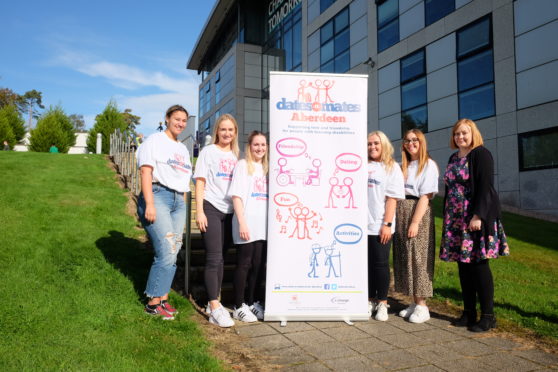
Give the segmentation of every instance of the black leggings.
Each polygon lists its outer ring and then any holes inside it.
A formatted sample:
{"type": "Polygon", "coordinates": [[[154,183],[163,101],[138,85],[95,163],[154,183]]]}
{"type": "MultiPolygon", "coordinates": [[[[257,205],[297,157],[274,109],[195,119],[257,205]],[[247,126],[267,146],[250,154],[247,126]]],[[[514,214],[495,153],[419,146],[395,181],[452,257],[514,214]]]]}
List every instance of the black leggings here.
{"type": "Polygon", "coordinates": [[[489,265],[489,259],[477,262],[469,263],[458,262],[459,275],[464,305],[464,310],[471,311],[476,311],[477,294],[479,299],[482,314],[493,314],[494,300],[494,287],[492,274],[489,265]]]}
{"type": "Polygon", "coordinates": [[[249,305],[254,303],[255,290],[260,283],[261,276],[260,272],[263,254],[267,242],[263,240],[259,240],[248,243],[237,245],[237,264],[234,276],[235,302],[236,308],[240,308],[244,302],[249,305]]]}
{"type": "Polygon", "coordinates": [[[383,301],[387,299],[390,279],[389,264],[389,258],[391,242],[391,238],[386,244],[381,244],[379,235],[368,235],[368,288],[369,298],[383,301]]]}
{"type": "Polygon", "coordinates": [[[217,300],[220,294],[223,277],[224,265],[224,256],[227,250],[231,246],[232,240],[232,218],[233,214],[224,214],[207,201],[203,200],[203,209],[207,219],[207,224],[206,233],[202,232],[206,253],[205,271],[204,272],[205,283],[209,301],[217,300]]]}

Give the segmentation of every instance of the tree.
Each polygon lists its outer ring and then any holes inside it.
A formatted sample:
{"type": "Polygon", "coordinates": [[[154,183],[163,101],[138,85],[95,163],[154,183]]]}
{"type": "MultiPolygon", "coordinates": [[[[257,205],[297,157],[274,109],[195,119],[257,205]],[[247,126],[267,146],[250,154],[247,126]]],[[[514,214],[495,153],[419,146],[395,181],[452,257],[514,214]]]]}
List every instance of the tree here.
{"type": "Polygon", "coordinates": [[[110,135],[117,129],[123,132],[127,129],[128,126],[121,112],[120,113],[115,102],[112,99],[107,105],[102,113],[96,116],[94,125],[89,134],[87,141],[87,147],[89,152],[96,152],[96,140],[98,132],[102,134],[102,152],[108,155],[110,143],[110,135]]]}
{"type": "Polygon", "coordinates": [[[68,117],[60,106],[50,107],[40,118],[37,123],[37,127],[31,131],[30,142],[30,147],[31,151],[43,152],[47,152],[52,144],[56,145],[61,153],[67,153],[70,147],[74,145],[76,141],[72,123],[68,117]]]}
{"type": "Polygon", "coordinates": [[[34,114],[34,107],[36,104],[39,108],[44,109],[44,107],[42,104],[42,93],[36,90],[32,90],[27,92],[23,95],[21,97],[23,103],[21,109],[29,111],[28,122],[29,128],[31,128],[31,122],[32,118],[38,118],[38,114],[34,114]]]}
{"type": "Polygon", "coordinates": [[[136,127],[142,123],[140,123],[141,117],[131,114],[132,109],[126,108],[122,114],[127,125],[127,129],[131,131],[135,131],[136,127]]]}
{"type": "Polygon", "coordinates": [[[21,106],[23,103],[22,97],[8,88],[0,88],[0,108],[1,108],[8,105],[12,105],[16,106],[19,110],[21,110],[21,106]]]}
{"type": "Polygon", "coordinates": [[[3,117],[0,117],[0,145],[4,146],[3,145],[4,141],[7,141],[11,149],[13,149],[13,148],[16,143],[15,135],[14,135],[11,127],[9,123],[8,122],[7,118],[3,117]]]}
{"type": "Polygon", "coordinates": [[[15,137],[15,141],[18,142],[22,140],[25,135],[26,130],[24,121],[21,117],[15,105],[10,104],[3,106],[0,110],[0,118],[5,118],[10,126],[12,130],[12,132],[15,137]]]}
{"type": "Polygon", "coordinates": [[[75,132],[81,132],[85,131],[85,122],[83,118],[83,115],[73,114],[69,116],[69,118],[72,123],[75,132]]]}

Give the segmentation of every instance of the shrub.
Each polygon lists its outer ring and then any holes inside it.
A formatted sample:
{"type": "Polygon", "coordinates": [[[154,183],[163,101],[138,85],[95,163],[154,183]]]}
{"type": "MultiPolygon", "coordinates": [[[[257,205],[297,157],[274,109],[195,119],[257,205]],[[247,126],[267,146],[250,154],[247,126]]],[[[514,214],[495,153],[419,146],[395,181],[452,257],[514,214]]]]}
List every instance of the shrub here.
{"type": "Polygon", "coordinates": [[[89,134],[87,141],[87,147],[89,152],[96,152],[96,145],[97,133],[102,133],[102,153],[107,154],[109,153],[110,140],[110,136],[116,129],[120,129],[122,131],[126,130],[127,124],[123,116],[119,111],[115,102],[111,100],[107,105],[102,113],[96,116],[95,123],[89,134]]]}
{"type": "Polygon", "coordinates": [[[37,123],[37,127],[31,131],[30,144],[30,150],[38,152],[48,152],[52,144],[56,145],[61,153],[67,153],[70,147],[74,145],[76,141],[72,123],[61,107],[57,106],[55,107],[50,107],[41,117],[37,123]]]}
{"type": "Polygon", "coordinates": [[[24,136],[26,131],[25,126],[25,121],[21,117],[18,111],[16,106],[10,104],[10,105],[3,106],[0,110],[0,118],[5,118],[10,126],[15,137],[15,141],[18,142],[22,140],[24,136]]]}

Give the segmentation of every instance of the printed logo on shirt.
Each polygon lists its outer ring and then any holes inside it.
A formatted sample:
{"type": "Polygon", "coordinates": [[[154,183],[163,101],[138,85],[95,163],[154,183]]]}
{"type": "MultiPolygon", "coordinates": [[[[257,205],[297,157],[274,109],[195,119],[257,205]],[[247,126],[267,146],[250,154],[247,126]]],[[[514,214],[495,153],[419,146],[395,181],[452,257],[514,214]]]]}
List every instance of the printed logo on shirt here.
{"type": "Polygon", "coordinates": [[[254,176],[253,189],[253,191],[250,196],[256,198],[256,200],[267,200],[268,198],[267,187],[267,177],[265,176],[254,176]]]}
{"type": "Polygon", "coordinates": [[[371,178],[373,173],[376,173],[373,171],[369,171],[368,174],[368,188],[373,188],[375,184],[376,185],[380,185],[381,183],[381,182],[373,178],[371,178]]]}
{"type": "Polygon", "coordinates": [[[191,166],[185,161],[185,157],[181,154],[175,153],[174,155],[173,153],[174,159],[169,159],[167,160],[167,164],[171,166],[173,169],[186,173],[191,173],[191,166]]]}
{"type": "Polygon", "coordinates": [[[414,190],[414,185],[410,184],[404,184],[404,187],[407,189],[414,190]]]}
{"type": "Polygon", "coordinates": [[[219,170],[216,175],[218,177],[222,177],[223,180],[227,180],[228,181],[232,180],[233,172],[235,165],[236,167],[237,160],[233,159],[220,159],[219,166],[219,170]]]}

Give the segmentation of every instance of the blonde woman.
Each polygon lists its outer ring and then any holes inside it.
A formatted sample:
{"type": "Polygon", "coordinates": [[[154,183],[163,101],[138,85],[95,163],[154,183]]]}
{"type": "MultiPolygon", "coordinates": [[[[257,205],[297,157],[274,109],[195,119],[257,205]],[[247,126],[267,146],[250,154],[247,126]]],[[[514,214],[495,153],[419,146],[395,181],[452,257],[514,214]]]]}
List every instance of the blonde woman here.
{"type": "Polygon", "coordinates": [[[235,169],[232,183],[229,194],[232,198],[234,207],[233,230],[233,240],[237,248],[237,264],[234,276],[235,302],[235,308],[233,312],[233,318],[244,322],[254,322],[258,320],[263,320],[264,310],[258,301],[255,301],[255,293],[260,283],[261,276],[260,272],[262,261],[266,247],[267,233],[267,210],[268,194],[267,190],[268,158],[268,150],[266,137],[262,132],[254,131],[250,134],[246,148],[246,158],[239,161],[235,169]]]}
{"type": "Polygon", "coordinates": [[[368,273],[369,295],[369,311],[372,316],[376,312],[375,319],[381,321],[388,321],[388,310],[387,297],[390,277],[389,270],[389,254],[392,236],[395,226],[396,200],[405,198],[403,177],[400,166],[393,159],[394,148],[384,133],[379,130],[368,134],[368,273]]]}
{"type": "Polygon", "coordinates": [[[222,327],[230,327],[234,325],[229,313],[221,304],[218,299],[220,294],[223,276],[224,264],[224,254],[232,242],[232,227],[233,205],[228,193],[232,179],[233,173],[239,154],[237,137],[238,133],[238,126],[234,117],[229,114],[223,114],[217,120],[213,128],[212,144],[205,146],[201,151],[197,161],[194,176],[196,180],[196,222],[202,234],[206,251],[206,261],[204,275],[209,302],[209,322],[222,327]]]}
{"type": "Polygon", "coordinates": [[[432,283],[434,270],[435,246],[434,216],[429,202],[438,191],[438,183],[439,173],[437,165],[430,157],[427,150],[427,143],[424,135],[419,129],[411,129],[405,133],[402,143],[402,170],[405,182],[405,200],[397,201],[397,224],[394,240],[393,259],[395,290],[409,296],[413,296],[414,303],[399,313],[400,317],[408,318],[411,323],[422,323],[431,319],[425,299],[433,295],[432,283]]]}
{"type": "Polygon", "coordinates": [[[450,156],[444,176],[446,187],[444,200],[443,225],[440,260],[457,262],[464,306],[464,310],[461,317],[452,324],[456,326],[467,326],[471,332],[484,332],[496,327],[496,321],[493,310],[494,304],[494,287],[492,274],[489,265],[489,260],[501,256],[509,255],[509,249],[501,221],[499,199],[493,185],[494,162],[490,151],[483,146],[482,136],[474,122],[468,119],[461,119],[453,125],[450,147],[459,150],[450,156]],[[478,323],[476,308],[477,296],[480,303],[481,317],[478,323]]]}

